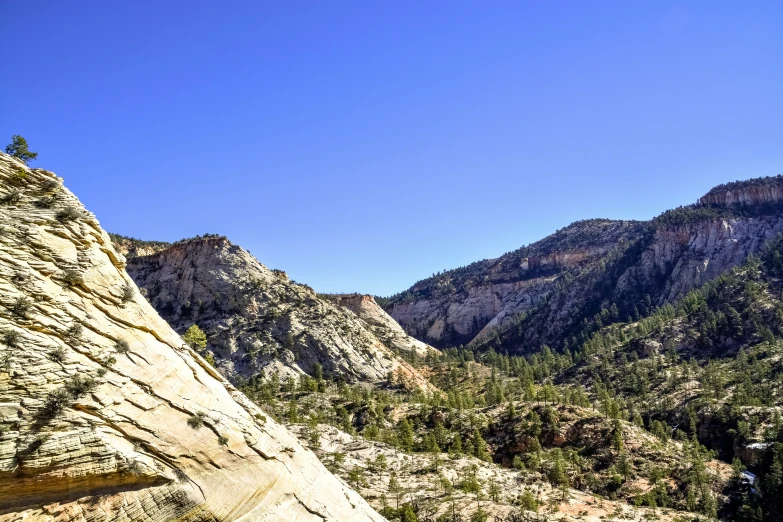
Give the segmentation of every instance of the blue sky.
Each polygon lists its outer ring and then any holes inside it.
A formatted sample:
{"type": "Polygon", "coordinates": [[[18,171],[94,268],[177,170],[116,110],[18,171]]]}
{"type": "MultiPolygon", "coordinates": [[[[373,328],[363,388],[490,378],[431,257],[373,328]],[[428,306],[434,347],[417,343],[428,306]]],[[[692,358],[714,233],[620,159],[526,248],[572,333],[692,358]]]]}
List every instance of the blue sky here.
{"type": "Polygon", "coordinates": [[[24,1],[0,0],[0,44],[5,56],[0,92],[0,138],[22,133],[41,157],[34,165],[57,172],[109,231],[147,239],[173,240],[206,232],[221,233],[251,251],[260,261],[324,292],[358,291],[386,296],[434,272],[498,255],[541,238],[575,220],[594,217],[647,219],[670,207],[689,203],[717,183],[783,172],[783,3],[775,2],[442,1],[390,2],[24,1]]]}

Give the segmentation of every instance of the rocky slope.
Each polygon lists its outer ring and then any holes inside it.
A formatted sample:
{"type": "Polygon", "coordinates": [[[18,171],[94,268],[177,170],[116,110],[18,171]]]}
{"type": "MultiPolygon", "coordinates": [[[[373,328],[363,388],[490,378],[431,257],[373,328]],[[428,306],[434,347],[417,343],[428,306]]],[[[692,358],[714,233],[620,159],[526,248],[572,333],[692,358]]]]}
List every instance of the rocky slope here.
{"type": "Polygon", "coordinates": [[[493,328],[512,320],[520,314],[529,311],[544,301],[556,288],[560,277],[587,264],[604,258],[609,252],[622,247],[643,231],[643,225],[635,222],[603,220],[589,220],[575,223],[540,241],[492,260],[485,260],[458,269],[447,271],[432,278],[418,282],[407,291],[393,297],[386,310],[411,335],[439,347],[468,343],[475,339],[481,339],[493,328]]]}
{"type": "Polygon", "coordinates": [[[224,375],[236,382],[277,373],[281,379],[311,374],[319,364],[326,377],[374,383],[386,382],[390,374],[412,387],[430,389],[430,385],[420,373],[398,355],[400,351],[425,350],[424,346],[384,322],[380,313],[366,313],[366,308],[356,307],[364,316],[355,314],[349,307],[336,305],[327,298],[318,296],[311,288],[291,281],[283,271],[267,269],[246,251],[220,236],[206,236],[178,242],[154,254],[131,258],[128,263],[128,272],[163,318],[181,333],[195,323],[207,333],[208,343],[205,351],[224,375]]]}
{"type": "Polygon", "coordinates": [[[96,220],[52,173],[28,167],[0,153],[0,422],[0,520],[301,520],[383,520],[367,503],[331,474],[287,430],[262,413],[185,344],[142,297],[124,269],[126,264],[96,220]]]}
{"type": "Polygon", "coordinates": [[[324,297],[336,304],[346,308],[355,314],[367,324],[375,335],[386,345],[398,353],[414,353],[420,357],[425,357],[434,349],[428,345],[408,335],[397,322],[382,309],[370,295],[352,294],[346,294],[325,295],[324,297]]]}
{"type": "Polygon", "coordinates": [[[581,344],[592,330],[601,326],[595,321],[599,316],[603,323],[645,314],[654,307],[674,300],[742,262],[783,231],[783,177],[752,180],[716,187],[694,205],[669,211],[649,222],[637,223],[602,221],[579,222],[523,250],[525,255],[515,252],[492,261],[484,261],[419,282],[408,291],[392,298],[388,311],[411,334],[439,346],[461,342],[494,347],[518,353],[536,350],[545,344],[563,348],[581,344]],[[527,255],[529,250],[535,250],[539,256],[527,255]],[[606,314],[614,304],[611,317],[606,314]]]}

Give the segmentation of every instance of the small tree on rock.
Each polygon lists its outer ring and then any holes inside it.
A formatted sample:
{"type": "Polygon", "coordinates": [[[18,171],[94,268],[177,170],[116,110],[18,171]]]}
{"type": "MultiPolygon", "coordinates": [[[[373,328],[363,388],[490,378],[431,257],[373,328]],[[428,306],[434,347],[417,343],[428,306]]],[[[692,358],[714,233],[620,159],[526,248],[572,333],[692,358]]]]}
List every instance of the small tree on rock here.
{"type": "Polygon", "coordinates": [[[39,153],[29,151],[26,139],[18,135],[12,135],[12,143],[6,147],[6,153],[22,161],[26,164],[30,161],[35,160],[39,153]]]}

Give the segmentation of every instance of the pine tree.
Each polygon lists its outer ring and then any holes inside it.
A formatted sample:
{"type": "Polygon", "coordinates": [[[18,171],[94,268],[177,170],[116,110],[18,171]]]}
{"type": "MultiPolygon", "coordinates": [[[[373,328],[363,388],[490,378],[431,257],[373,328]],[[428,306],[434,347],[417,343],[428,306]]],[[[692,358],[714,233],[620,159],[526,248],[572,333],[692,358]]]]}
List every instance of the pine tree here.
{"type": "Polygon", "coordinates": [[[182,339],[192,348],[198,350],[202,350],[206,347],[207,343],[207,338],[205,333],[195,324],[194,324],[183,334],[182,339]]]}
{"type": "Polygon", "coordinates": [[[39,153],[29,151],[26,139],[19,135],[12,135],[12,143],[6,147],[6,153],[22,161],[26,164],[30,161],[35,160],[39,153]]]}

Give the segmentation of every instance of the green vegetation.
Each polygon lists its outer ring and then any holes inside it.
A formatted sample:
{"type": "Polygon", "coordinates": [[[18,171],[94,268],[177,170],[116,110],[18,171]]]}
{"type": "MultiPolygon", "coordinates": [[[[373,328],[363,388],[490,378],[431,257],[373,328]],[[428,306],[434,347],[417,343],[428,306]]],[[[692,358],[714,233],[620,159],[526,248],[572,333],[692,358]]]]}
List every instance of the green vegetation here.
{"type": "Polygon", "coordinates": [[[18,135],[12,135],[12,143],[5,148],[6,153],[22,161],[26,164],[30,161],[34,160],[38,157],[38,153],[30,151],[26,139],[18,135]]]}
{"type": "Polygon", "coordinates": [[[182,339],[192,348],[198,351],[203,350],[207,345],[207,338],[205,333],[194,323],[182,336],[182,339]]]}
{"type": "Polygon", "coordinates": [[[206,415],[202,412],[197,412],[199,413],[194,414],[188,418],[187,422],[188,426],[189,426],[195,430],[199,429],[204,426],[205,422],[206,415]]]}

